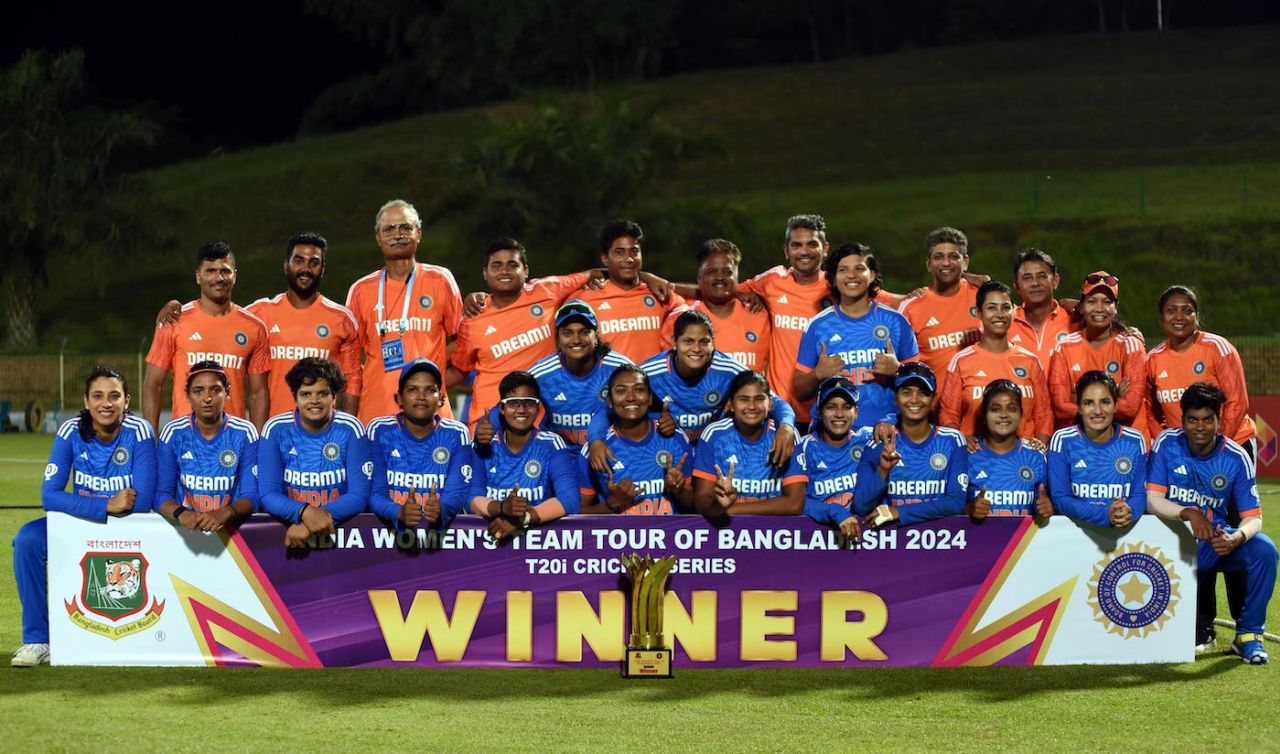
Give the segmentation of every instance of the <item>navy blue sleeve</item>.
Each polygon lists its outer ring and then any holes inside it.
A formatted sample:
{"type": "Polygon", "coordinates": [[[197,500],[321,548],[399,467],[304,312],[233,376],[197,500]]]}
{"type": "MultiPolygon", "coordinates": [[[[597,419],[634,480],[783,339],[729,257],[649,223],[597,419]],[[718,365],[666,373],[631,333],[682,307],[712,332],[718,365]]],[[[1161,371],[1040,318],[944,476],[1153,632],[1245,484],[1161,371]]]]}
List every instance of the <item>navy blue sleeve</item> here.
{"type": "Polygon", "coordinates": [[[1105,527],[1110,526],[1108,514],[1108,506],[1098,506],[1074,496],[1071,491],[1071,471],[1069,456],[1061,451],[1051,449],[1049,454],[1048,471],[1050,496],[1056,512],[1075,520],[1105,527]]]}
{"type": "Polygon", "coordinates": [[[370,492],[373,476],[373,464],[370,457],[370,443],[366,437],[353,434],[348,440],[345,465],[347,477],[347,491],[325,506],[332,516],[335,523],[341,523],[368,509],[370,492]]]}
{"type": "Polygon", "coordinates": [[[1138,518],[1146,514],[1146,506],[1147,456],[1145,447],[1140,447],[1140,452],[1135,453],[1132,473],[1135,481],[1130,486],[1130,492],[1127,501],[1132,510],[1133,523],[1137,523],[1138,518]]]}
{"type": "Polygon", "coordinates": [[[968,480],[968,454],[966,445],[956,442],[949,452],[948,467],[947,491],[931,501],[899,508],[901,524],[906,525],[964,513],[968,480]]]}
{"type": "Polygon", "coordinates": [[[399,519],[400,506],[391,497],[387,477],[386,460],[382,445],[371,435],[368,441],[373,467],[369,501],[369,510],[381,518],[387,523],[396,527],[399,532],[404,527],[399,519]]]}
{"type": "Polygon", "coordinates": [[[265,437],[260,443],[258,458],[258,483],[261,507],[267,513],[287,523],[297,523],[304,503],[290,499],[286,492],[283,477],[284,470],[280,455],[279,433],[265,437]]]}
{"type": "Polygon", "coordinates": [[[871,512],[882,500],[888,488],[887,481],[881,478],[879,471],[879,460],[882,447],[879,443],[871,442],[866,447],[861,457],[855,486],[854,505],[855,512],[859,515],[865,515],[871,512]]]}
{"type": "Polygon", "coordinates": [[[554,451],[551,455],[551,461],[548,475],[555,497],[564,509],[566,515],[578,515],[581,510],[578,476],[571,453],[564,449],[554,451]]]}
{"type": "Polygon", "coordinates": [[[182,506],[184,502],[178,499],[178,486],[179,472],[176,454],[171,444],[162,440],[157,447],[157,473],[156,494],[153,507],[158,511],[163,502],[173,502],[182,506]]]}
{"type": "Polygon", "coordinates": [[[261,504],[257,478],[258,470],[258,454],[260,441],[250,439],[246,444],[239,458],[236,479],[236,488],[232,501],[246,500],[251,503],[253,512],[260,512],[261,504]]]}
{"type": "MultiPolygon", "coordinates": [[[[785,424],[795,429],[795,423],[796,415],[794,410],[790,404],[784,399],[776,395],[771,393],[772,403],[769,415],[777,424],[781,425],[785,424]]],[[[799,438],[797,435],[797,443],[799,438]]]]}
{"type": "Polygon", "coordinates": [[[471,497],[471,480],[474,474],[475,464],[470,445],[461,443],[452,455],[446,477],[446,488],[440,491],[441,499],[441,527],[445,527],[458,515],[470,512],[469,507],[471,497]]]}
{"type": "Polygon", "coordinates": [[[131,471],[136,498],[132,509],[132,513],[143,513],[152,511],[155,506],[157,487],[156,448],[154,441],[150,438],[144,438],[134,445],[131,471]]]}
{"type": "Polygon", "coordinates": [[[41,499],[45,511],[66,513],[84,519],[103,522],[107,519],[106,498],[79,495],[73,492],[65,492],[67,483],[73,469],[74,453],[72,440],[57,435],[44,474],[44,479],[41,489],[41,499]]]}

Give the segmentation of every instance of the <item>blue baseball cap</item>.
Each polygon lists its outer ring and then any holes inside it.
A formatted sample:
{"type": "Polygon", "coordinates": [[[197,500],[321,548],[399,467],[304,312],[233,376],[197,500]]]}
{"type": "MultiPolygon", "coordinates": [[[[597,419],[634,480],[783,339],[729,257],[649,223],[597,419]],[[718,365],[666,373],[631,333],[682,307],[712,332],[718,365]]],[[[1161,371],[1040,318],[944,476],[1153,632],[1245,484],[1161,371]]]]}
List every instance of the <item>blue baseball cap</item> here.
{"type": "Polygon", "coordinates": [[[598,330],[598,322],[593,308],[587,303],[579,299],[575,299],[565,303],[556,311],[555,320],[555,325],[557,329],[576,319],[594,330],[598,330]]]}
{"type": "Polygon", "coordinates": [[[856,406],[859,399],[857,386],[847,378],[842,376],[834,376],[824,380],[819,384],[817,397],[814,406],[820,408],[832,397],[841,396],[851,403],[856,406]]]}
{"type": "Polygon", "coordinates": [[[921,362],[909,362],[900,366],[895,375],[894,382],[894,392],[913,382],[923,387],[931,394],[936,394],[936,380],[933,370],[927,365],[921,362]]]}
{"type": "Polygon", "coordinates": [[[428,372],[436,378],[438,385],[443,386],[443,379],[442,374],[438,367],[431,360],[420,357],[409,362],[402,367],[398,381],[398,391],[403,391],[405,384],[410,377],[417,372],[424,371],[428,372]]]}

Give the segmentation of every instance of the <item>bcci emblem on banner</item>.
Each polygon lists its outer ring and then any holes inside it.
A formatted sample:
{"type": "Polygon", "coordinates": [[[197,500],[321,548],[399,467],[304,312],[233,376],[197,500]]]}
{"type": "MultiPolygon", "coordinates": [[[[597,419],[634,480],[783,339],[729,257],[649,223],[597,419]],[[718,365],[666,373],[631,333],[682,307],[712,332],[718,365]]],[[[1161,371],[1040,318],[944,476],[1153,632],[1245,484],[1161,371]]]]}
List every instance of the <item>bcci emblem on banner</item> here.
{"type": "Polygon", "coordinates": [[[147,584],[148,561],[140,552],[87,552],[80,562],[82,576],[80,593],[64,604],[70,620],[83,629],[114,640],[147,629],[159,621],[164,605],[162,601],[150,599],[147,584]],[[145,611],[144,616],[124,623],[120,622],[145,611]],[[110,622],[95,620],[92,616],[103,618],[110,622]]]}
{"type": "Polygon", "coordinates": [[[1151,632],[1160,630],[1171,617],[1180,598],[1178,578],[1174,570],[1174,562],[1164,556],[1160,549],[1135,542],[1097,562],[1090,581],[1088,602],[1094,611],[1094,619],[1104,625],[1109,633],[1118,633],[1124,639],[1144,637],[1151,632]]]}

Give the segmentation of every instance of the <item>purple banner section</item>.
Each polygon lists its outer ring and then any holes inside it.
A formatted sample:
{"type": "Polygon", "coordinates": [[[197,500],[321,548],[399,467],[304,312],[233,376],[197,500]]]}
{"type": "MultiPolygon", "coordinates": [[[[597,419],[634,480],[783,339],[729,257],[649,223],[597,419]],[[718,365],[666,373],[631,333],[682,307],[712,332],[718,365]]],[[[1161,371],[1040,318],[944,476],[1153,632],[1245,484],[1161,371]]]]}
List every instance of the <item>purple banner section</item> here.
{"type": "MultiPolygon", "coordinates": [[[[528,533],[501,548],[486,540],[483,520],[461,516],[446,533],[396,533],[369,514],[344,525],[335,540],[301,554],[284,549],[281,525],[257,516],[238,531],[299,628],[325,666],[524,667],[615,667],[626,638],[620,626],[629,604],[629,589],[618,558],[624,554],[676,555],[680,561],[668,584],[691,619],[667,611],[666,629],[677,627],[676,667],[895,666],[932,664],[992,571],[1027,531],[1025,519],[990,519],[978,526],[961,517],[909,528],[866,533],[856,549],[832,531],[802,518],[738,517],[721,529],[700,517],[574,517],[528,533]],[[845,652],[842,637],[854,636],[845,652]]],[[[1016,651],[1001,662],[1026,663],[1026,651],[1016,651]]]]}

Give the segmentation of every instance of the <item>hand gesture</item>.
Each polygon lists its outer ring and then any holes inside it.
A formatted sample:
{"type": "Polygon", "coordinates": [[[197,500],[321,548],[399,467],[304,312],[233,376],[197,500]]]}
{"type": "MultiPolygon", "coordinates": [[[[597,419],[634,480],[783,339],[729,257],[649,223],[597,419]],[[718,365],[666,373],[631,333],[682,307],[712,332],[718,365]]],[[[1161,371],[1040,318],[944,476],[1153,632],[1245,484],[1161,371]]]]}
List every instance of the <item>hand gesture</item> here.
{"type": "Polygon", "coordinates": [[[474,435],[474,440],[477,446],[488,446],[492,441],[497,431],[489,418],[490,410],[486,408],[483,412],[480,421],[477,423],[474,435]]]}
{"type": "Polygon", "coordinates": [[[423,516],[424,520],[429,524],[434,525],[440,520],[441,512],[441,508],[440,497],[437,490],[435,482],[433,481],[428,495],[425,502],[422,506],[423,516]]]}
{"type": "Polygon", "coordinates": [[[464,316],[470,318],[479,315],[486,307],[488,298],[488,294],[481,292],[473,292],[464,297],[463,302],[463,310],[464,316]]]}
{"type": "Polygon", "coordinates": [[[737,502],[738,494],[733,484],[734,465],[731,461],[727,475],[722,470],[718,464],[715,465],[716,477],[713,493],[716,504],[726,511],[737,502]]]}
{"type": "Polygon", "coordinates": [[[1129,526],[1132,522],[1132,509],[1125,500],[1126,499],[1118,497],[1112,500],[1108,513],[1109,521],[1112,527],[1121,528],[1129,526]]]}
{"type": "Polygon", "coordinates": [[[679,427],[669,409],[670,397],[663,400],[661,411],[657,425],[657,429],[659,434],[664,437],[672,437],[679,427]]]}
{"type": "Polygon", "coordinates": [[[784,466],[792,456],[797,439],[795,429],[791,425],[783,424],[777,427],[768,456],[769,465],[780,468],[784,466]]]}
{"type": "Polygon", "coordinates": [[[885,350],[876,354],[871,371],[878,376],[893,377],[901,365],[900,361],[897,359],[892,340],[892,335],[885,338],[885,350]]]}
{"type": "Polygon", "coordinates": [[[1228,555],[1245,540],[1244,535],[1240,532],[1227,533],[1223,527],[1219,526],[1215,528],[1215,535],[1210,541],[1212,547],[1217,555],[1224,557],[1228,555]]]}
{"type": "Polygon", "coordinates": [[[981,334],[979,330],[975,329],[970,329],[963,332],[961,341],[959,347],[963,348],[978,343],[981,338],[981,334]]]}
{"type": "Polygon", "coordinates": [[[176,514],[176,519],[188,532],[195,532],[201,530],[201,525],[203,518],[202,514],[192,509],[185,509],[180,505],[178,509],[173,512],[176,514]]]}
{"type": "Polygon", "coordinates": [[[969,516],[975,521],[981,521],[990,515],[991,507],[991,502],[986,498],[987,488],[984,484],[981,488],[978,495],[970,504],[969,516]]]}
{"type": "Polygon", "coordinates": [[[896,429],[895,425],[884,421],[880,421],[875,424],[873,428],[873,440],[878,443],[884,444],[896,435],[896,429]]]}
{"type": "Polygon", "coordinates": [[[863,519],[863,525],[869,528],[876,529],[898,520],[900,516],[896,507],[891,504],[885,503],[879,505],[863,519]]]}
{"type": "Polygon", "coordinates": [[[231,505],[229,504],[209,512],[204,515],[204,531],[216,531],[221,529],[227,525],[234,516],[234,511],[231,505]]]}
{"type": "Polygon", "coordinates": [[[1189,523],[1194,537],[1200,541],[1209,541],[1215,537],[1215,533],[1214,529],[1206,517],[1198,508],[1192,507],[1184,507],[1179,513],[1179,518],[1184,521],[1189,523]]]}
{"type": "Polygon", "coordinates": [[[590,442],[588,454],[590,467],[597,472],[603,474],[611,473],[611,464],[617,462],[617,459],[604,441],[598,439],[590,442]]]}
{"type": "Polygon", "coordinates": [[[136,498],[136,491],[132,488],[125,488],[114,494],[107,502],[106,510],[109,515],[120,516],[126,515],[132,511],[136,498]]]}
{"type": "Polygon", "coordinates": [[[307,540],[311,533],[309,529],[303,524],[299,523],[288,526],[285,533],[285,546],[288,548],[303,548],[307,546],[307,540]]]}
{"type": "Polygon", "coordinates": [[[967,449],[969,453],[977,453],[980,449],[980,442],[976,435],[965,435],[967,449]]]}
{"type": "Polygon", "coordinates": [[[1054,508],[1051,500],[1047,493],[1046,488],[1044,484],[1040,484],[1038,490],[1038,496],[1036,502],[1036,515],[1043,518],[1052,517],[1055,513],[1054,508]]]}
{"type": "Polygon", "coordinates": [[[673,291],[671,283],[667,280],[651,273],[646,272],[641,274],[640,278],[650,290],[658,301],[665,304],[669,299],[673,291]]]}
{"type": "Polygon", "coordinates": [[[508,520],[501,517],[496,517],[489,522],[488,533],[495,541],[500,542],[515,537],[513,536],[521,530],[516,525],[508,520]]]}
{"type": "Polygon", "coordinates": [[[517,483],[508,495],[500,502],[499,511],[499,515],[515,520],[521,520],[528,509],[528,500],[519,494],[520,487],[517,483]]]}
{"type": "Polygon", "coordinates": [[[827,350],[827,345],[824,341],[821,346],[820,354],[814,369],[814,374],[820,381],[841,374],[845,371],[846,366],[842,358],[837,355],[828,355],[827,350]]]}
{"type": "Polygon", "coordinates": [[[750,313],[758,313],[765,310],[765,305],[763,299],[755,293],[748,291],[741,291],[736,294],[737,299],[750,313]]]}
{"type": "Polygon", "coordinates": [[[165,327],[174,326],[178,323],[181,311],[182,304],[176,300],[170,300],[163,305],[157,314],[156,323],[158,327],[165,327]]]}
{"type": "Polygon", "coordinates": [[[841,535],[850,540],[857,541],[860,537],[862,529],[861,523],[856,515],[852,515],[839,524],[839,528],[841,535]]]}
{"type": "Polygon", "coordinates": [[[616,483],[611,470],[607,479],[608,496],[605,501],[606,506],[612,511],[617,512],[630,507],[635,504],[640,493],[632,481],[626,478],[616,483]]]}
{"type": "Polygon", "coordinates": [[[681,488],[685,484],[686,478],[682,470],[687,458],[688,453],[686,451],[678,462],[673,463],[669,457],[668,457],[664,475],[664,486],[667,491],[673,493],[681,488]]]}
{"type": "Polygon", "coordinates": [[[1042,453],[1047,453],[1046,443],[1038,438],[1033,437],[1031,438],[1023,438],[1023,441],[1026,447],[1032,450],[1042,453]]]}
{"type": "Polygon", "coordinates": [[[896,434],[886,441],[881,450],[879,468],[882,477],[887,479],[892,470],[901,460],[901,456],[896,450],[896,434]]]}
{"type": "Polygon", "coordinates": [[[416,528],[421,522],[424,516],[422,508],[417,500],[416,493],[416,488],[411,486],[406,501],[401,507],[399,516],[402,523],[408,528],[416,528]]]}
{"type": "Polygon", "coordinates": [[[594,268],[586,271],[587,277],[586,282],[582,288],[589,290],[598,290],[603,289],[608,280],[608,274],[606,269],[602,268],[594,268]]]}
{"type": "Polygon", "coordinates": [[[1119,396],[1123,398],[1129,391],[1131,384],[1129,377],[1125,377],[1119,381],[1117,387],[1119,396]]]}
{"type": "Polygon", "coordinates": [[[303,525],[313,534],[335,534],[336,530],[331,512],[320,507],[308,505],[301,514],[299,523],[303,525]]]}

